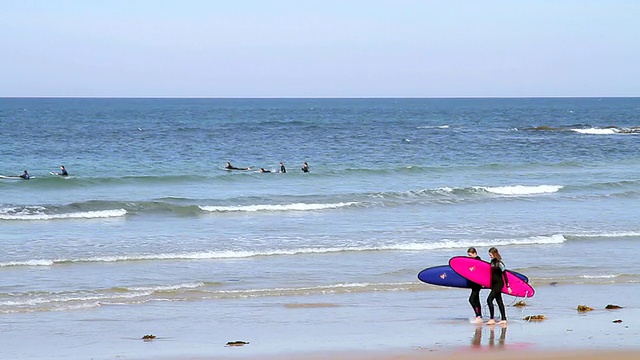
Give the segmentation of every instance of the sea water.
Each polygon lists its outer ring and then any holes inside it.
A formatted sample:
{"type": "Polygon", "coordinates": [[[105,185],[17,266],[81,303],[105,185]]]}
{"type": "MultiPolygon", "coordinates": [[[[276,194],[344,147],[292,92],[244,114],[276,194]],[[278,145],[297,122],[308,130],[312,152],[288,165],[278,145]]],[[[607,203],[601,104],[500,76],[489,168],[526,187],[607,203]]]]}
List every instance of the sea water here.
{"type": "MultiPolygon", "coordinates": [[[[470,99],[32,99],[0,98],[0,175],[15,176],[27,168],[33,180],[0,179],[0,323],[7,342],[0,347],[8,357],[38,358],[67,357],[71,349],[100,357],[113,355],[103,341],[85,335],[100,333],[100,339],[138,339],[144,333],[162,331],[192,351],[189,341],[205,330],[221,342],[278,326],[279,320],[296,323],[311,334],[336,327],[332,315],[364,332],[370,319],[357,308],[384,311],[376,326],[393,326],[393,310],[418,322],[459,320],[470,312],[465,293],[419,283],[415,275],[424,268],[443,264],[473,245],[485,259],[490,246],[498,247],[508,268],[527,274],[541,298],[558,287],[604,289],[617,301],[638,307],[640,216],[640,98],[470,99]],[[226,162],[252,170],[225,171],[226,162]],[[69,177],[50,175],[65,164],[69,177]],[[301,172],[301,163],[309,162],[310,173],[301,172]],[[283,161],[288,172],[278,172],[283,161]],[[33,348],[34,336],[42,347],[33,348]]],[[[549,310],[557,300],[549,299],[542,307],[549,310]]],[[[571,290],[558,294],[566,302],[571,290]]]]}

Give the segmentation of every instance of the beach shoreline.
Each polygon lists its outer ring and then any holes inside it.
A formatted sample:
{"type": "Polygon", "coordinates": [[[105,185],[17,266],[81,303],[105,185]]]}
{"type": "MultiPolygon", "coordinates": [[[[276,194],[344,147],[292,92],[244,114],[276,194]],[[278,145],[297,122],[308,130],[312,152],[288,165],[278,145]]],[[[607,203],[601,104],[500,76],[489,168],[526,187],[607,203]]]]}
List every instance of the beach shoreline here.
{"type": "MultiPolygon", "coordinates": [[[[525,360],[545,359],[564,360],[597,360],[601,359],[634,360],[640,358],[640,350],[604,350],[600,349],[586,350],[532,350],[525,352],[514,350],[497,350],[480,351],[472,349],[454,349],[438,351],[431,351],[423,349],[416,349],[411,351],[367,352],[369,351],[338,353],[314,353],[285,355],[261,357],[250,357],[265,360],[291,360],[295,359],[304,360],[318,360],[330,358],[334,360],[418,360],[422,359],[433,360],[449,360],[468,359],[472,358],[478,360],[508,360],[512,359],[525,360]]],[[[194,360],[200,359],[190,358],[194,360]]]]}
{"type": "MultiPolygon", "coordinates": [[[[408,352],[391,352],[387,354],[371,353],[323,354],[297,355],[289,357],[289,359],[316,360],[331,358],[335,360],[345,360],[349,359],[358,360],[416,360],[420,359],[439,360],[475,359],[480,360],[507,360],[511,359],[528,360],[540,359],[575,360],[617,359],[626,360],[636,359],[640,358],[640,350],[592,350],[570,351],[554,351],[534,350],[527,352],[520,352],[512,350],[479,351],[469,350],[447,350],[436,352],[428,352],[417,350],[408,352]]],[[[287,359],[282,357],[276,357],[279,359],[287,359]]]]}
{"type": "MultiPolygon", "coordinates": [[[[278,354],[253,355],[245,355],[238,353],[232,355],[214,356],[196,356],[184,355],[169,357],[153,357],[153,359],[168,360],[208,360],[212,359],[229,360],[259,359],[264,360],[320,360],[324,359],[343,360],[417,360],[421,359],[434,360],[453,360],[473,358],[479,360],[508,360],[512,359],[525,360],[544,359],[575,360],[618,359],[623,360],[640,359],[640,348],[609,349],[603,348],[567,349],[523,348],[499,348],[456,347],[451,348],[433,349],[424,348],[402,349],[343,351],[305,352],[290,353],[285,351],[278,354]]],[[[136,360],[144,360],[152,358],[136,358],[136,360]]]]}

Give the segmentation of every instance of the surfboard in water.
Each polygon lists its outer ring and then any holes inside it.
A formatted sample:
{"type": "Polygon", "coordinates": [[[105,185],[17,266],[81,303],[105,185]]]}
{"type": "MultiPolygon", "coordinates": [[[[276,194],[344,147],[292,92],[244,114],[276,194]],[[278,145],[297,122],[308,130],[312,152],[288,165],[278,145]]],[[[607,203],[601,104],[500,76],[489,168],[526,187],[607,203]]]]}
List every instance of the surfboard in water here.
{"type": "MultiPolygon", "coordinates": [[[[482,286],[489,288],[491,284],[491,264],[485,261],[463,256],[454,257],[449,260],[449,266],[458,274],[468,280],[477,283],[482,286]]],[[[529,284],[518,277],[512,271],[506,270],[507,278],[511,289],[510,293],[506,285],[502,288],[501,292],[505,294],[520,297],[533,297],[536,291],[529,284]]]]}
{"type": "MultiPolygon", "coordinates": [[[[473,283],[454,271],[449,265],[443,265],[426,268],[418,273],[418,279],[423,282],[434,285],[459,288],[472,288],[473,283]]],[[[524,275],[516,272],[512,273],[527,283],[529,279],[524,275]]]]}
{"type": "MultiPolygon", "coordinates": [[[[15,180],[28,180],[28,179],[24,179],[19,176],[8,176],[0,175],[0,179],[15,180]]],[[[34,179],[36,177],[31,175],[29,179],[34,179]]]]}

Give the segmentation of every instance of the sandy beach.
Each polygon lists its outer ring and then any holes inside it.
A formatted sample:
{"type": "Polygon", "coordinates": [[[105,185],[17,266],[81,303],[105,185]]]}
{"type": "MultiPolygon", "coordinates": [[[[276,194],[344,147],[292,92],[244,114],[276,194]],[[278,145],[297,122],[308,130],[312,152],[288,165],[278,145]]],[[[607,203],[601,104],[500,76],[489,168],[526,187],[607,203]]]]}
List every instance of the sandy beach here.
{"type": "Polygon", "coordinates": [[[570,351],[545,351],[535,350],[525,353],[516,351],[504,350],[476,351],[475,350],[450,350],[439,352],[433,352],[417,350],[411,352],[383,353],[335,353],[313,354],[300,354],[289,357],[275,357],[267,359],[288,359],[317,360],[330,358],[336,360],[419,360],[423,359],[430,360],[464,360],[472,358],[479,360],[509,360],[513,359],[526,360],[542,359],[563,360],[587,360],[608,359],[631,360],[640,358],[640,350],[592,350],[570,351]]]}
{"type": "Polygon", "coordinates": [[[340,360],[355,359],[398,360],[431,359],[437,360],[474,358],[479,359],[638,359],[640,355],[637,339],[640,334],[640,313],[635,304],[614,310],[606,310],[606,298],[613,299],[626,292],[628,285],[604,287],[595,292],[591,286],[556,287],[543,287],[538,296],[527,300],[530,305],[524,308],[508,307],[510,318],[508,326],[471,324],[467,318],[455,316],[467,313],[464,304],[466,291],[445,291],[438,295],[450,305],[461,305],[460,309],[451,307],[452,317],[442,310],[447,307],[424,309],[424,316],[417,312],[418,304],[425,302],[419,297],[430,295],[417,291],[410,295],[398,293],[375,294],[379,305],[358,306],[358,295],[337,296],[325,295],[325,302],[310,303],[262,304],[247,302],[243,308],[236,308],[238,318],[243,318],[245,322],[237,325],[233,320],[217,328],[205,327],[196,321],[187,323],[177,332],[161,334],[153,342],[132,338],[116,343],[119,350],[94,354],[94,358],[153,359],[169,360],[242,359],[293,359],[316,360],[330,358],[340,360]],[[594,311],[580,312],[568,305],[579,298],[593,306],[594,311]],[[535,313],[545,314],[546,320],[538,322],[522,320],[524,316],[535,313]],[[226,346],[228,341],[246,341],[246,346],[226,346]]]}
{"type": "MultiPolygon", "coordinates": [[[[364,354],[353,354],[345,355],[344,359],[348,359],[411,360],[423,359],[444,360],[468,359],[472,358],[480,360],[490,359],[495,360],[520,359],[522,360],[535,359],[567,359],[565,360],[577,359],[590,360],[611,358],[624,360],[629,359],[638,359],[640,356],[640,351],[597,351],[568,351],[564,352],[540,351],[534,351],[527,353],[523,353],[512,351],[493,351],[489,352],[457,351],[445,352],[441,354],[426,354],[418,352],[407,354],[392,354],[386,355],[364,354]]],[[[328,357],[316,357],[319,359],[328,357]]]]}
{"type": "Polygon", "coordinates": [[[603,286],[582,285],[560,286],[539,286],[535,297],[528,300],[525,308],[514,307],[512,301],[507,303],[508,326],[471,324],[468,316],[471,310],[466,303],[467,291],[458,289],[433,290],[426,285],[407,292],[385,291],[372,293],[327,294],[284,300],[277,298],[248,298],[242,301],[160,302],[141,305],[134,310],[144,315],[142,321],[131,321],[130,307],[106,306],[97,311],[49,312],[38,315],[39,327],[34,331],[29,317],[22,314],[6,314],[0,329],[4,335],[0,341],[4,358],[27,359],[69,359],[204,360],[215,359],[316,360],[330,358],[338,360],[356,359],[399,360],[428,359],[549,359],[639,359],[640,311],[633,297],[636,284],[619,284],[603,286]],[[536,322],[523,320],[527,315],[546,315],[545,321],[536,322]],[[577,303],[592,306],[593,311],[577,312],[577,303]],[[609,310],[605,306],[612,303],[623,305],[621,309],[609,310]],[[226,346],[233,341],[248,342],[242,346],[226,346]],[[147,341],[141,338],[151,333],[157,338],[147,341]]]}

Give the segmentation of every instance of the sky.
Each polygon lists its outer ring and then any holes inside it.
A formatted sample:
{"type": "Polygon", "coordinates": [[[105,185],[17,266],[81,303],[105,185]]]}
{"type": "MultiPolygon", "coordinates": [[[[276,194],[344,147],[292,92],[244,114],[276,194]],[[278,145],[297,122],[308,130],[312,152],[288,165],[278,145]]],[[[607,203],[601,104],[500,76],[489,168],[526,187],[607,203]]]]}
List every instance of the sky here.
{"type": "Polygon", "coordinates": [[[182,0],[178,1],[152,0],[1,0],[0,5],[0,97],[438,97],[640,96],[640,0],[507,0],[501,1],[481,0],[323,0],[182,0]]]}

